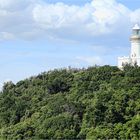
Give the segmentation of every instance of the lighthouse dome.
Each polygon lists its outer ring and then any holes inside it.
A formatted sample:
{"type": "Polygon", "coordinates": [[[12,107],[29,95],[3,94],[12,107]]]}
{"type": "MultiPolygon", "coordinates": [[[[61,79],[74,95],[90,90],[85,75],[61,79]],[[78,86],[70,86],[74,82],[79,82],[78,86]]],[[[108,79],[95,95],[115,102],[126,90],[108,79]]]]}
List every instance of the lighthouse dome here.
{"type": "Polygon", "coordinates": [[[138,24],[135,24],[134,28],[133,26],[133,30],[140,30],[140,28],[138,24]]]}

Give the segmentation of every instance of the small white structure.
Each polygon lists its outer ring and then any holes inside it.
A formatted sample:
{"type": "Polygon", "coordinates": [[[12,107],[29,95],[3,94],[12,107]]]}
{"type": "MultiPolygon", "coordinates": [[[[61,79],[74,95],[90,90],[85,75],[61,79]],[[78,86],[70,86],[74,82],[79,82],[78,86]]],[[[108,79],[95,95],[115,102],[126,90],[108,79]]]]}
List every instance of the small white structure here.
{"type": "Polygon", "coordinates": [[[132,34],[130,39],[131,43],[131,49],[130,56],[126,57],[125,56],[123,57],[118,57],[118,66],[121,70],[125,64],[135,65],[136,63],[139,67],[140,65],[140,28],[137,23],[133,28],[132,30],[132,34]]]}

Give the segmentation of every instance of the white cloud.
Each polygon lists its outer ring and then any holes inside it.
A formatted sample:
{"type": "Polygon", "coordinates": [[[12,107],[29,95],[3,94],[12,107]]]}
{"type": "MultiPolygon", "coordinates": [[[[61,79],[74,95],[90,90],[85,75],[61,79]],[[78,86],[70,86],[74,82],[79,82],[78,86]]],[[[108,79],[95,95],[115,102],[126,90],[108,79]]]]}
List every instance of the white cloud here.
{"type": "Polygon", "coordinates": [[[61,28],[61,31],[65,30],[66,34],[73,35],[80,35],[82,34],[86,36],[90,35],[91,36],[103,35],[104,34],[113,33],[119,29],[120,25],[120,20],[121,22],[121,26],[125,27],[130,21],[129,15],[131,13],[129,9],[121,4],[118,3],[114,0],[93,0],[92,2],[83,6],[69,6],[65,4],[61,3],[51,4],[41,5],[37,5],[33,10],[33,16],[35,21],[40,28],[45,29],[52,32],[53,31],[56,35],[64,37],[65,36],[63,33],[59,33],[61,28]]]}
{"type": "Polygon", "coordinates": [[[6,10],[12,12],[16,11],[17,12],[21,10],[22,12],[22,10],[27,8],[33,4],[37,2],[39,2],[39,0],[0,0],[0,9],[6,10]]]}
{"type": "Polygon", "coordinates": [[[131,22],[134,23],[140,23],[140,9],[136,9],[138,10],[133,11],[130,16],[131,16],[131,22]]]}
{"type": "Polygon", "coordinates": [[[14,39],[14,35],[12,33],[4,32],[0,32],[0,40],[9,40],[14,39]]]}
{"type": "MultiPolygon", "coordinates": [[[[133,11],[129,9],[125,6],[119,3],[115,0],[91,0],[91,2],[86,4],[83,6],[73,5],[69,5],[62,3],[49,4],[42,0],[0,0],[0,32],[8,33],[18,38],[25,39],[35,39],[44,36],[48,36],[52,38],[78,39],[90,38],[98,36],[117,34],[122,35],[129,29],[131,24],[135,22],[140,22],[140,8],[133,11]],[[119,33],[121,29],[122,33],[119,33]]],[[[0,36],[1,40],[6,38],[0,36]]]]}
{"type": "Polygon", "coordinates": [[[87,64],[88,65],[97,65],[95,64],[102,65],[103,63],[103,62],[101,58],[102,57],[97,56],[91,57],[80,56],[75,58],[77,59],[75,60],[82,62],[83,64],[83,62],[87,64]]]}

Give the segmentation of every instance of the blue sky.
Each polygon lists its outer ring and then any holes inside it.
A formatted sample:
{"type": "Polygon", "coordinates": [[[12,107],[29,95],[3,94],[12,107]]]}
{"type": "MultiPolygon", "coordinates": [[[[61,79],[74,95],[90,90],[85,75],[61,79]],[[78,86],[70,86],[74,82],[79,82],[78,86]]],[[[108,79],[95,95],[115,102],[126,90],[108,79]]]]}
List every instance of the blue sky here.
{"type": "Polygon", "coordinates": [[[129,55],[130,45],[129,39],[132,26],[136,23],[140,23],[140,0],[0,0],[0,63],[1,67],[0,72],[0,83],[11,80],[14,82],[18,81],[51,69],[69,67],[67,66],[76,67],[84,67],[96,65],[102,65],[108,64],[111,65],[117,65],[117,56],[129,55]]]}

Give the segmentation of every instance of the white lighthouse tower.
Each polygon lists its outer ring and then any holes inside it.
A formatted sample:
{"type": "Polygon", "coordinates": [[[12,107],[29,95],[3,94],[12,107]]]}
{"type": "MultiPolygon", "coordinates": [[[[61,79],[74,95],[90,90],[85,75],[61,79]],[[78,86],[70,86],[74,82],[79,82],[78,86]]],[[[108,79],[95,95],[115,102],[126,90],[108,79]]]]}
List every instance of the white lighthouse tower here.
{"type": "Polygon", "coordinates": [[[140,65],[140,28],[138,24],[137,24],[133,27],[132,32],[132,34],[130,38],[131,44],[131,49],[130,56],[126,57],[125,56],[123,57],[118,57],[118,66],[121,70],[125,64],[135,65],[136,63],[139,67],[140,65]]]}

